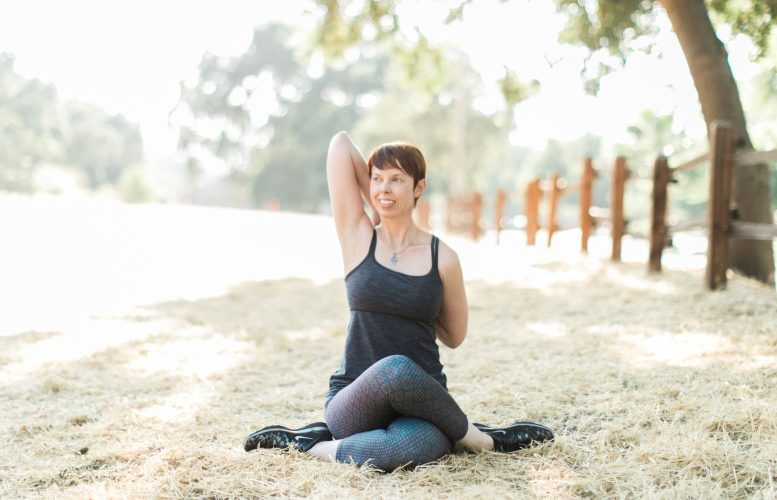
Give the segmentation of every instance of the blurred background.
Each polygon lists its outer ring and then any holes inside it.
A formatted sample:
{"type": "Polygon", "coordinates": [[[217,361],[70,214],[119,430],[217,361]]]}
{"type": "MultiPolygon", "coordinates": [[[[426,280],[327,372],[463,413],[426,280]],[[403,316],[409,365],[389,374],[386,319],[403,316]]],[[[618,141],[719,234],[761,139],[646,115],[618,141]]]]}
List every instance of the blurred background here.
{"type": "MultiPolygon", "coordinates": [[[[323,213],[329,211],[324,168],[328,141],[336,131],[347,129],[365,154],[382,142],[405,139],[422,147],[429,165],[429,194],[432,201],[477,190],[489,201],[500,188],[508,193],[507,216],[523,212],[522,194],[529,179],[557,172],[571,183],[578,180],[584,158],[590,155],[598,168],[609,169],[616,155],[625,155],[635,176],[649,177],[655,157],[664,153],[676,164],[707,150],[707,131],[688,65],[660,2],[512,1],[320,1],[197,2],[140,0],[132,3],[77,0],[15,2],[0,19],[0,192],[109,197],[133,203],[178,203],[323,213]]],[[[746,2],[709,2],[710,17],[728,53],[755,149],[777,148],[777,37],[767,29],[775,20],[746,2]]],[[[703,216],[707,189],[702,168],[684,177],[682,188],[672,191],[672,217],[703,216]]],[[[626,212],[638,231],[647,224],[650,183],[634,183],[627,185],[626,212]]],[[[562,197],[559,218],[561,225],[577,225],[577,196],[562,197]]],[[[609,181],[601,176],[594,189],[594,205],[607,206],[609,181]]],[[[777,204],[777,189],[772,175],[772,202],[777,204]]]]}

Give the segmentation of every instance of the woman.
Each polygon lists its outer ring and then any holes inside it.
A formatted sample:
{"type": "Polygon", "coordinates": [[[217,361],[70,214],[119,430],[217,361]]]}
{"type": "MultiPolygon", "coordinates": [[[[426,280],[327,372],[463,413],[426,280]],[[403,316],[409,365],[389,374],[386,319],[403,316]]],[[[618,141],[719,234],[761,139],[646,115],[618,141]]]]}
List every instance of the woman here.
{"type": "Polygon", "coordinates": [[[327,175],[332,211],[343,255],[348,302],[351,313],[343,360],[340,368],[332,376],[324,408],[325,421],[294,430],[281,426],[266,427],[248,436],[244,449],[293,447],[321,459],[369,464],[387,472],[404,465],[415,465],[434,461],[452,450],[455,442],[470,450],[512,451],[553,438],[552,431],[541,425],[519,421],[501,430],[470,422],[448,392],[435,338],[452,349],[461,345],[467,333],[468,310],[461,268],[456,253],[434,236],[417,228],[411,215],[425,188],[426,163],[420,151],[410,144],[390,143],[374,149],[367,162],[345,132],[340,132],[331,139],[327,160],[327,175]],[[362,197],[372,209],[372,220],[365,211],[362,197]]]}

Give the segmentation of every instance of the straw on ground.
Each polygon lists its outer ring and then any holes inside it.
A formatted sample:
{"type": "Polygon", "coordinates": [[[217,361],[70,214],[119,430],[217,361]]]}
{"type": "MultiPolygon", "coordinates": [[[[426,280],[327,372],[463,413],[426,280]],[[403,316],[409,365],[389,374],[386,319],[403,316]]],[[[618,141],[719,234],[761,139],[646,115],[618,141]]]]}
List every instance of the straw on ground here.
{"type": "Polygon", "coordinates": [[[557,441],[516,454],[458,453],[414,470],[383,474],[349,465],[322,463],[296,452],[262,450],[246,454],[241,447],[244,436],[259,426],[281,423],[292,427],[320,419],[328,377],[339,364],[347,317],[336,247],[327,218],[199,208],[122,205],[91,201],[3,198],[4,209],[13,209],[19,223],[4,221],[3,317],[0,321],[0,496],[127,497],[254,497],[258,496],[395,497],[775,497],[777,475],[777,293],[750,280],[734,277],[724,293],[703,292],[699,269],[669,270],[659,277],[645,275],[644,263],[610,264],[601,259],[575,256],[576,250],[551,252],[450,241],[461,248],[471,308],[470,336],[458,350],[441,349],[451,391],[472,420],[497,425],[520,419],[538,420],[556,430],[557,441]]]}

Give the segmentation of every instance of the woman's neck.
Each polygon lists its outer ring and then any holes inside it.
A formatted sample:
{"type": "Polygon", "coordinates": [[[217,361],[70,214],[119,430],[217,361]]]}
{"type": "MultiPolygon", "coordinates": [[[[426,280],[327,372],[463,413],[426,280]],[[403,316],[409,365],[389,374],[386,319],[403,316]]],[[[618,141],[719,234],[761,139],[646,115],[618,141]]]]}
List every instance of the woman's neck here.
{"type": "Polygon", "coordinates": [[[384,219],[379,226],[383,237],[392,248],[393,251],[413,244],[419,231],[412,219],[408,220],[398,220],[384,219]]]}

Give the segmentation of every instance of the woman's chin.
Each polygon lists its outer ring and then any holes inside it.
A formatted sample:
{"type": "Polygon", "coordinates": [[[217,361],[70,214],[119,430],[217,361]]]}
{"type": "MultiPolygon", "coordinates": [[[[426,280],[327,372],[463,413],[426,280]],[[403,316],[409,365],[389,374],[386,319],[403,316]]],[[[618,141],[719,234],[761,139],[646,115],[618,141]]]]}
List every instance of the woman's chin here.
{"type": "Polygon", "coordinates": [[[410,216],[412,212],[404,212],[392,209],[382,209],[378,211],[378,212],[382,220],[385,219],[399,219],[410,216]]]}

